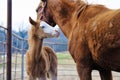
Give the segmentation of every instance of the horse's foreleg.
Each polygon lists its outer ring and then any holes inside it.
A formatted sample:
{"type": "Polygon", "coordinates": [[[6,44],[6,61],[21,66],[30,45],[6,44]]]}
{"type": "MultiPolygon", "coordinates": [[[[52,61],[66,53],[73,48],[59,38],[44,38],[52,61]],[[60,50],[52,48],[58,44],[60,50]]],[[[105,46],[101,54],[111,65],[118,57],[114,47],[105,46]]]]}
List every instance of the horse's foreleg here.
{"type": "Polygon", "coordinates": [[[112,77],[112,72],[109,70],[101,70],[99,71],[100,73],[101,80],[113,80],[112,77]]]}
{"type": "Polygon", "coordinates": [[[92,80],[91,75],[91,69],[88,67],[78,64],[77,65],[77,69],[80,79],[81,80],[92,80]]]}

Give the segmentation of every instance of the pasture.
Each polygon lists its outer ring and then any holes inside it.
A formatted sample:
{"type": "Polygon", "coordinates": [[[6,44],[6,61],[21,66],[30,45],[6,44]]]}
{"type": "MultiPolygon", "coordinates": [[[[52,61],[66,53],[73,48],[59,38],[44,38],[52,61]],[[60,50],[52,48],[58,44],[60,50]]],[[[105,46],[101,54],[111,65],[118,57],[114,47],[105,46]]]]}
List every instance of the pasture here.
{"type": "MultiPolygon", "coordinates": [[[[65,51],[67,52],[59,52],[55,54],[57,54],[58,62],[59,66],[58,64],[58,80],[79,80],[78,75],[76,71],[76,67],[74,62],[70,54],[68,53],[70,52],[65,51]]],[[[22,60],[22,55],[23,54],[17,53],[15,54],[13,54],[12,57],[12,80],[27,80],[28,77],[26,73],[25,65],[24,65],[25,63],[26,55],[23,55],[24,56],[24,60],[22,60]],[[22,63],[23,61],[24,63],[24,64],[22,63]]],[[[2,61],[3,61],[5,57],[1,56],[0,57],[0,64],[1,62],[0,67],[0,80],[6,80],[5,77],[6,79],[5,74],[6,76],[6,69],[5,71],[6,67],[6,62],[4,66],[4,62],[2,65],[2,61]]],[[[97,71],[94,71],[92,72],[93,80],[100,80],[99,73],[97,71]]],[[[120,73],[113,72],[114,80],[120,80],[120,73]]]]}
{"type": "MultiPolygon", "coordinates": [[[[102,47],[101,52],[105,50],[105,52],[110,53],[113,51],[118,53],[120,50],[117,45],[118,45],[119,41],[120,41],[119,36],[119,17],[120,10],[113,10],[103,7],[105,6],[98,5],[95,9],[95,6],[93,5],[83,5],[84,3],[80,0],[80,3],[76,2],[79,6],[76,7],[76,4],[73,8],[73,5],[70,4],[69,5],[67,0],[63,0],[64,2],[62,3],[67,3],[66,5],[62,7],[56,4],[51,6],[56,8],[50,8],[57,12],[55,12],[56,15],[58,12],[61,12],[60,17],[55,18],[56,16],[54,17],[56,20],[55,22],[53,18],[52,20],[54,22],[50,22],[51,25],[59,24],[61,28],[63,27],[61,26],[68,26],[66,25],[67,23],[69,27],[69,25],[73,26],[71,28],[67,28],[67,31],[64,31],[65,28],[62,29],[63,31],[65,33],[66,37],[69,37],[69,32],[71,37],[71,32],[72,30],[73,34],[72,36],[74,36],[76,37],[70,39],[71,41],[75,41],[75,43],[71,42],[70,43],[69,50],[70,52],[66,52],[57,53],[58,61],[58,80],[79,80],[78,77],[76,70],[75,64],[73,60],[70,55],[71,52],[72,53],[73,58],[77,60],[74,60],[80,62],[82,61],[83,62],[86,61],[84,64],[86,64],[90,62],[90,59],[86,59],[86,54],[84,57],[85,58],[84,61],[83,60],[83,58],[80,61],[80,57],[82,56],[73,55],[73,54],[83,53],[89,53],[89,50],[87,51],[86,52],[87,48],[85,47],[80,45],[79,44],[77,49],[76,46],[76,45],[79,41],[77,43],[76,38],[83,44],[85,44],[80,40],[79,36],[81,37],[80,35],[76,36],[76,29],[81,35],[81,33],[84,29],[85,34],[89,34],[92,36],[86,35],[89,41],[88,42],[92,43],[93,40],[93,44],[95,40],[97,41],[97,42],[101,41],[101,39],[103,39],[101,43],[103,44],[105,43],[105,46],[104,45],[102,47]],[[103,33],[101,34],[95,39],[94,40],[94,35],[95,33],[92,34],[91,31],[91,29],[93,33],[95,30],[97,35],[99,31],[100,32],[103,31],[103,33]],[[74,20],[76,20],[77,18],[80,22],[79,24],[77,23],[77,29],[73,28],[76,24],[72,24],[74,20]],[[96,21],[99,22],[101,21],[101,23],[97,25],[100,29],[97,29],[95,25],[94,26],[94,20],[96,25],[96,21]],[[79,29],[78,31],[79,25],[80,23],[80,26],[86,26],[87,27],[83,29],[79,31],[79,29]],[[65,16],[63,14],[62,16],[64,10],[65,13],[65,11],[69,11],[70,15],[66,12],[65,16]],[[103,16],[101,18],[101,15],[96,17],[96,13],[101,14],[101,12],[103,16]],[[58,9],[54,6],[60,7],[59,9],[60,11],[56,11],[56,9],[58,9]],[[71,13],[74,13],[74,11],[77,15],[76,17],[71,13]],[[105,26],[107,25],[103,23],[108,23],[106,28],[102,25],[106,25],[105,26]],[[61,20],[63,19],[63,21],[57,21],[58,20],[56,19],[61,20]],[[83,51],[79,48],[84,48],[83,51]],[[63,25],[64,21],[66,21],[66,23],[65,25],[64,23],[63,25]],[[82,17],[78,17],[82,15],[80,14],[83,14],[82,17]],[[108,15],[110,11],[110,16],[108,16],[108,15]],[[115,27],[116,25],[116,23],[118,28],[115,27]],[[72,20],[70,16],[72,15],[72,20]],[[67,21],[71,23],[70,24],[68,23],[67,22],[67,21]],[[95,28],[91,28],[91,26],[92,26],[95,28]],[[98,11],[99,12],[94,12],[94,11],[98,11]],[[114,14],[112,17],[111,14],[114,14]],[[89,28],[86,31],[85,29],[89,28]],[[107,48],[105,47],[107,45],[108,45],[107,48]],[[77,57],[77,58],[74,58],[74,56],[77,57]],[[78,12],[76,13],[76,9],[78,12]],[[59,23],[59,22],[63,22],[63,23],[59,23]],[[65,20],[64,18],[65,18],[67,19],[65,20]],[[111,44],[109,45],[108,43],[109,43],[111,44]],[[113,45],[111,45],[112,42],[113,45]],[[73,30],[70,29],[75,29],[73,30]],[[110,31],[111,33],[108,32],[110,31]],[[113,35],[110,34],[112,33],[113,35]],[[67,8],[66,6],[67,4],[67,8]],[[101,6],[101,10],[100,8],[101,6]],[[84,14],[85,12],[85,16],[84,14]],[[92,17],[92,21],[91,19],[92,17]],[[110,20],[110,24],[109,22],[110,20]],[[87,22],[87,26],[86,24],[87,22]],[[93,23],[92,25],[91,24],[92,23],[93,23]],[[105,29],[105,33],[104,32],[105,29]],[[111,35],[111,39],[110,37],[111,35]],[[114,45],[113,43],[114,41],[114,45]]],[[[29,77],[26,74],[25,63],[26,57],[27,56],[23,53],[27,51],[24,50],[24,39],[19,37],[18,38],[17,40],[21,40],[20,41],[21,46],[19,46],[19,43],[14,43],[18,46],[17,48],[10,43],[13,42],[14,42],[11,34],[12,28],[11,24],[12,20],[11,18],[12,16],[11,12],[12,4],[12,0],[8,0],[7,21],[7,28],[3,28],[6,29],[4,36],[6,38],[2,41],[0,40],[0,80],[25,80],[29,77]],[[7,35],[7,40],[6,37],[6,33],[7,35]],[[12,57],[12,62],[11,60],[12,57]],[[6,56],[7,54],[7,58],[6,56]],[[12,79],[11,77],[12,75],[12,79]]],[[[112,80],[111,78],[110,71],[106,71],[108,70],[112,67],[111,71],[112,70],[118,69],[115,71],[120,71],[120,66],[118,65],[116,65],[115,61],[118,60],[118,64],[120,62],[119,59],[119,55],[115,55],[109,56],[108,55],[109,59],[102,55],[103,57],[98,58],[98,64],[101,68],[99,69],[102,75],[101,74],[101,78],[105,79],[112,80]],[[101,62],[99,63],[102,59],[105,63],[103,63],[102,67],[100,64],[102,64],[101,62]],[[105,62],[107,62],[108,60],[108,63],[105,62]],[[110,67],[109,65],[110,63],[110,67]],[[104,75],[105,73],[105,77],[104,75]]],[[[93,71],[92,74],[92,79],[91,78],[90,73],[89,73],[86,75],[83,74],[87,71],[84,71],[84,68],[88,69],[89,68],[93,69],[92,68],[88,66],[87,68],[77,64],[77,70],[79,73],[80,78],[81,76],[81,80],[95,80],[100,80],[99,74],[97,71],[93,71]],[[83,73],[82,75],[81,72],[83,73]]],[[[114,80],[120,80],[120,74],[112,71],[114,80]]],[[[42,10],[43,11],[45,11],[46,10],[43,9],[48,8],[46,11],[52,11],[52,10],[47,10],[51,7],[46,7],[47,2],[51,1],[50,0],[41,0],[43,1],[45,5],[42,10]]],[[[52,15],[49,16],[49,18],[51,18],[50,16],[54,16],[55,15],[50,12],[48,12],[52,15]]],[[[92,47],[94,48],[94,45],[89,47],[93,48],[92,47]]],[[[100,46],[98,42],[98,48],[100,46]]],[[[1,37],[0,37],[0,39],[4,39],[1,37]]],[[[96,49],[92,51],[96,51],[97,53],[96,49]]],[[[95,66],[96,67],[97,66],[93,64],[93,66],[95,66]]],[[[46,18],[46,16],[42,17],[45,18],[46,18]]],[[[100,50],[97,49],[98,51],[99,52],[100,50]]],[[[50,3],[51,4],[53,2],[50,2],[50,3]]],[[[39,9],[36,10],[39,11],[39,9]]],[[[87,42],[85,41],[84,41],[85,43],[87,42]]],[[[90,71],[91,72],[89,69],[88,72],[90,71]]],[[[48,20],[52,21],[49,19],[48,20]]],[[[96,46],[96,41],[95,44],[96,46]]]]}

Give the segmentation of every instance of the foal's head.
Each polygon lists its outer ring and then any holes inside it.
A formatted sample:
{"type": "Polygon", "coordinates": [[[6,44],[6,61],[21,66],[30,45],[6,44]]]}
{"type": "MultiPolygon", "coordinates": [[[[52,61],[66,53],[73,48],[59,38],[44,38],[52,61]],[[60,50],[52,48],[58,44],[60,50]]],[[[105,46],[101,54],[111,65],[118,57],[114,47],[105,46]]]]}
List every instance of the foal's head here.
{"type": "Polygon", "coordinates": [[[37,38],[41,39],[53,37],[58,37],[59,35],[58,31],[55,30],[51,27],[47,27],[49,26],[45,25],[45,23],[40,21],[40,20],[35,21],[30,17],[29,16],[29,21],[31,24],[32,25],[31,32],[32,37],[36,38],[37,40],[37,38]],[[41,27],[40,25],[41,22],[41,27]]]}

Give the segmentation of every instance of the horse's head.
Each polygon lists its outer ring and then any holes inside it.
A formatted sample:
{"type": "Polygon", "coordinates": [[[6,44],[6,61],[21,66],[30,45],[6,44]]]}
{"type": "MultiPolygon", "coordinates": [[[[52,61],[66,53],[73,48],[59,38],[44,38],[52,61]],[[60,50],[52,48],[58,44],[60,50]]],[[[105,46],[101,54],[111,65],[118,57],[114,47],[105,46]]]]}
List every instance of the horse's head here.
{"type": "Polygon", "coordinates": [[[42,20],[46,22],[50,25],[54,27],[56,24],[54,20],[53,21],[53,17],[49,8],[50,8],[48,4],[47,5],[48,1],[49,0],[41,0],[36,10],[37,14],[37,19],[38,19],[42,20]]]}
{"type": "Polygon", "coordinates": [[[58,37],[59,36],[59,32],[53,29],[53,27],[48,27],[49,25],[44,22],[42,22],[39,20],[35,21],[30,17],[29,16],[29,21],[32,25],[32,29],[31,30],[32,34],[31,35],[35,37],[40,39],[54,37],[58,37]],[[41,22],[41,26],[40,24],[41,22]]]}

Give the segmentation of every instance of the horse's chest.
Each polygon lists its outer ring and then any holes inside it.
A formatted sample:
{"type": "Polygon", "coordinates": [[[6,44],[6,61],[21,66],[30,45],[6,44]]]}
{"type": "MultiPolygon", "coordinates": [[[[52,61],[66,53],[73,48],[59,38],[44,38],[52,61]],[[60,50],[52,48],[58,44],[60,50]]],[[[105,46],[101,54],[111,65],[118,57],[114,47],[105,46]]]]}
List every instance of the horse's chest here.
{"type": "Polygon", "coordinates": [[[86,42],[83,30],[76,29],[73,33],[71,37],[71,39],[69,39],[69,48],[68,46],[70,53],[74,59],[76,61],[82,59],[86,59],[85,56],[90,56],[88,46],[87,47],[86,42]]]}
{"type": "Polygon", "coordinates": [[[69,47],[68,47],[70,52],[73,53],[75,53],[77,47],[78,50],[80,48],[77,46],[79,46],[81,42],[81,37],[80,39],[78,34],[77,33],[79,32],[75,31],[74,31],[70,39],[69,40],[69,47]]]}

